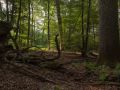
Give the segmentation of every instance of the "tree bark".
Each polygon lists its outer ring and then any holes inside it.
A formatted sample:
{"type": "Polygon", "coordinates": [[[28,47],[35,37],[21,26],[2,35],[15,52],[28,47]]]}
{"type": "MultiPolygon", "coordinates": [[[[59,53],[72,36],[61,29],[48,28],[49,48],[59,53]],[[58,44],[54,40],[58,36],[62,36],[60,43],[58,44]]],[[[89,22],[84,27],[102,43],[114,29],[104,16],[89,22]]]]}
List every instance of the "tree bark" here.
{"type": "Polygon", "coordinates": [[[32,36],[31,41],[31,46],[35,45],[34,44],[34,13],[33,2],[31,5],[31,10],[32,8],[31,12],[32,16],[31,15],[32,23],[32,27],[31,30],[32,28],[31,33],[31,38],[32,36]]]}
{"type": "Polygon", "coordinates": [[[11,19],[10,23],[13,24],[14,22],[14,16],[15,6],[15,2],[16,1],[12,0],[12,6],[11,15],[11,19]]]}
{"type": "Polygon", "coordinates": [[[85,47],[85,43],[84,30],[84,0],[82,0],[81,11],[82,9],[81,14],[81,21],[82,25],[81,23],[82,34],[81,32],[82,36],[82,55],[84,58],[85,54],[85,50],[83,49],[85,49],[84,45],[85,47]]]}
{"type": "Polygon", "coordinates": [[[89,37],[90,27],[90,21],[91,9],[91,0],[88,0],[88,6],[87,19],[87,26],[86,31],[85,44],[84,49],[85,47],[84,52],[85,52],[84,55],[87,56],[88,46],[89,37]]]}
{"type": "Polygon", "coordinates": [[[31,0],[28,0],[28,30],[27,43],[27,47],[29,47],[30,43],[30,23],[31,13],[30,8],[31,0]]]}
{"type": "Polygon", "coordinates": [[[100,53],[99,57],[98,62],[100,64],[105,64],[109,66],[114,66],[119,60],[119,36],[118,21],[118,0],[99,0],[99,13],[100,17],[99,30],[100,28],[99,32],[100,40],[99,55],[100,53]]]}
{"type": "Polygon", "coordinates": [[[57,12],[58,24],[59,30],[60,42],[60,50],[63,50],[64,49],[63,42],[63,34],[62,25],[62,21],[60,9],[60,0],[55,0],[56,8],[57,12]]]}
{"type": "Polygon", "coordinates": [[[7,22],[9,22],[9,2],[10,1],[6,0],[6,14],[7,18],[6,16],[7,22]]]}
{"type": "Polygon", "coordinates": [[[17,22],[17,26],[16,31],[15,40],[17,41],[19,35],[20,29],[20,22],[21,14],[21,10],[22,0],[19,0],[19,9],[17,22]]]}
{"type": "Polygon", "coordinates": [[[12,28],[11,24],[7,22],[1,21],[0,22],[0,59],[2,55],[3,56],[5,54],[6,50],[5,51],[7,44],[8,46],[8,41],[10,36],[10,32],[12,28]]]}
{"type": "Polygon", "coordinates": [[[48,48],[50,51],[50,0],[48,0],[48,48]]]}

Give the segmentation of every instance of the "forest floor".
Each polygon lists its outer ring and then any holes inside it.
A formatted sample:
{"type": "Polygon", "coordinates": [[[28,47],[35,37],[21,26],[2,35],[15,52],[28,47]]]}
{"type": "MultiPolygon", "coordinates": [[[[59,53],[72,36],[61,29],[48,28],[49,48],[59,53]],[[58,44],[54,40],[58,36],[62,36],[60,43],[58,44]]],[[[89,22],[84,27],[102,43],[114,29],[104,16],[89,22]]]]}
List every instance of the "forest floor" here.
{"type": "MultiPolygon", "coordinates": [[[[102,82],[99,80],[98,79],[98,73],[96,72],[97,73],[90,72],[90,71],[86,69],[85,63],[88,62],[96,62],[96,58],[94,56],[87,58],[83,58],[81,57],[81,53],[69,52],[63,52],[60,58],[54,61],[48,62],[42,62],[38,64],[28,63],[14,63],[13,65],[9,63],[5,63],[1,65],[0,66],[0,90],[120,90],[120,85],[118,82],[108,81],[102,82]]],[[[38,57],[34,59],[36,60],[40,60],[41,51],[31,51],[33,52],[25,53],[23,54],[25,55],[27,54],[28,59],[31,56],[38,57]]],[[[49,55],[54,56],[55,54],[56,53],[47,52],[49,55]]]]}

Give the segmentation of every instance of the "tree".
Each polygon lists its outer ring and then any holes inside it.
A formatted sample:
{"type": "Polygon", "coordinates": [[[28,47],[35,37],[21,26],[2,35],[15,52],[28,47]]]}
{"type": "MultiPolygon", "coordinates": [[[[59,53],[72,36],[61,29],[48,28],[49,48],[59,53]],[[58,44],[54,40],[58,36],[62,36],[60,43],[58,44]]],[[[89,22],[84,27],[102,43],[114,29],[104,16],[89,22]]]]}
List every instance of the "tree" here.
{"type": "Polygon", "coordinates": [[[112,66],[116,64],[119,60],[119,37],[118,22],[118,0],[99,0],[99,13],[100,17],[99,30],[100,28],[99,32],[100,40],[99,55],[100,53],[99,57],[98,62],[100,64],[105,64],[109,66],[112,66]]]}
{"type": "Polygon", "coordinates": [[[87,15],[87,23],[86,21],[87,25],[85,34],[85,38],[84,35],[84,0],[82,0],[82,10],[81,8],[82,12],[80,13],[82,13],[81,17],[82,21],[81,19],[82,27],[81,25],[82,29],[82,55],[83,57],[87,56],[88,44],[89,37],[90,27],[90,21],[91,7],[91,0],[88,0],[88,4],[87,15]]]}
{"type": "Polygon", "coordinates": [[[85,49],[84,45],[85,47],[85,43],[84,30],[84,0],[82,0],[81,9],[81,15],[82,13],[81,18],[81,26],[82,34],[81,32],[82,36],[82,55],[84,58],[85,54],[85,49]]]}
{"type": "Polygon", "coordinates": [[[34,44],[34,10],[33,3],[31,3],[31,10],[32,8],[31,13],[31,18],[32,22],[32,26],[31,30],[32,28],[31,33],[31,38],[32,36],[31,41],[31,46],[35,45],[34,44]]]}
{"type": "Polygon", "coordinates": [[[19,10],[18,14],[17,23],[16,33],[15,40],[19,39],[18,38],[18,36],[20,32],[20,24],[21,12],[21,8],[22,0],[19,0],[19,10]]]}
{"type": "Polygon", "coordinates": [[[29,47],[30,41],[29,42],[30,38],[30,23],[31,13],[30,8],[31,10],[30,4],[31,6],[31,0],[28,0],[28,30],[27,43],[27,47],[29,47]]]}
{"type": "MultiPolygon", "coordinates": [[[[12,4],[11,2],[12,6],[11,15],[11,21],[10,21],[12,25],[14,22],[14,16],[15,6],[15,2],[16,1],[12,0],[12,4]]],[[[21,2],[20,1],[20,3],[21,3],[21,2]]]]}
{"type": "Polygon", "coordinates": [[[6,18],[8,23],[9,21],[9,2],[10,1],[6,0],[6,10],[7,8],[6,12],[6,16],[8,16],[6,18]]]}
{"type": "Polygon", "coordinates": [[[50,51],[50,0],[48,0],[48,48],[50,51]]]}
{"type": "Polygon", "coordinates": [[[58,24],[59,30],[60,42],[60,50],[64,49],[63,46],[63,34],[62,25],[62,21],[60,9],[60,0],[55,0],[56,8],[57,12],[58,24]]]}
{"type": "Polygon", "coordinates": [[[5,48],[8,44],[9,36],[10,36],[10,32],[12,29],[12,27],[10,23],[4,21],[0,21],[0,31],[1,29],[0,34],[0,58],[4,53],[5,55],[5,48]]]}

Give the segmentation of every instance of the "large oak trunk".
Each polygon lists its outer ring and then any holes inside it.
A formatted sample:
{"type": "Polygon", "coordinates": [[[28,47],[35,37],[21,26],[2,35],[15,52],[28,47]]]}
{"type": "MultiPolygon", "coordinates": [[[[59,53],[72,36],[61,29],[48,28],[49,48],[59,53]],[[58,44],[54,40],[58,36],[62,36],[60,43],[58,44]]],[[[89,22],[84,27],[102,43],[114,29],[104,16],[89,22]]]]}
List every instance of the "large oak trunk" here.
{"type": "Polygon", "coordinates": [[[119,36],[118,21],[118,0],[99,0],[99,7],[100,11],[99,9],[100,19],[100,28],[99,26],[100,31],[99,29],[100,43],[99,54],[100,54],[98,62],[100,64],[105,64],[111,66],[115,65],[117,61],[118,63],[119,59],[119,36]]]}

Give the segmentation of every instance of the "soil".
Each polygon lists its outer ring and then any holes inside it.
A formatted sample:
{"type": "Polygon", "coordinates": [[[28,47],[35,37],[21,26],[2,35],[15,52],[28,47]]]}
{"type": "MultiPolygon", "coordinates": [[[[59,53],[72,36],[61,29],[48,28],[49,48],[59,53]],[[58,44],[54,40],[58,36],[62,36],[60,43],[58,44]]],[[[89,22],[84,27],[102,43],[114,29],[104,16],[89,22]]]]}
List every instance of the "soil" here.
{"type": "MultiPolygon", "coordinates": [[[[54,61],[45,62],[36,63],[38,64],[32,63],[25,63],[15,62],[14,64],[12,63],[2,63],[0,66],[0,90],[120,90],[120,86],[119,82],[115,81],[102,82],[98,80],[98,76],[97,73],[92,73],[87,70],[86,71],[85,62],[89,61],[92,62],[96,62],[96,57],[93,56],[85,58],[81,57],[81,53],[69,52],[63,52],[60,58],[54,61]]],[[[26,56],[29,60],[30,57],[37,57],[37,58],[33,59],[39,61],[42,59],[38,58],[39,57],[43,57],[39,55],[41,55],[41,51],[34,51],[27,53],[23,53],[24,55],[22,56],[26,56]]],[[[46,52],[49,54],[45,57],[54,57],[56,53],[50,52],[46,52]]]]}

